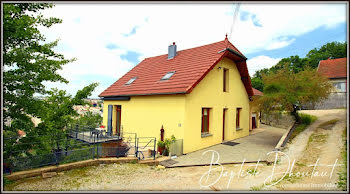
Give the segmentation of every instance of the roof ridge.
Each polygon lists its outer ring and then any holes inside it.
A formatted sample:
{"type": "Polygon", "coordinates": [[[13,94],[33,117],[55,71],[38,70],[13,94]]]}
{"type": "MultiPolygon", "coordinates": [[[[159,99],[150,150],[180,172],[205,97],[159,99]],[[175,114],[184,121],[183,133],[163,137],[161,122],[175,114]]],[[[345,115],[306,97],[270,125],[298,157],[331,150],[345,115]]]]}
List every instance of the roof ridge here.
{"type": "Polygon", "coordinates": [[[348,57],[344,57],[340,58],[332,58],[334,59],[328,58],[323,60],[319,60],[322,61],[333,60],[346,59],[348,57]]]}

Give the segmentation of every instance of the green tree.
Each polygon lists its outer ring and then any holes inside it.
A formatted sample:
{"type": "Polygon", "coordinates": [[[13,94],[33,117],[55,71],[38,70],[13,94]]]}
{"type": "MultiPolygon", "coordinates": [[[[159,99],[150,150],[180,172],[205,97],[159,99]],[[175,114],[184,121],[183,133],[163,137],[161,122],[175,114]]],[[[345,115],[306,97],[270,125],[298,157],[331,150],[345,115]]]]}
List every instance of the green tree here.
{"type": "Polygon", "coordinates": [[[281,112],[284,111],[290,112],[295,118],[298,123],[300,119],[296,111],[296,105],[301,105],[309,103],[315,103],[323,99],[327,98],[332,88],[332,86],[329,82],[327,78],[317,73],[315,69],[307,68],[303,71],[296,73],[290,70],[290,65],[286,64],[280,69],[275,72],[270,72],[269,75],[263,75],[263,81],[265,85],[264,90],[264,95],[259,98],[254,102],[257,107],[264,113],[268,114],[275,111],[281,112]]]}
{"type": "Polygon", "coordinates": [[[91,84],[78,91],[74,97],[67,95],[65,91],[56,89],[46,90],[44,83],[46,81],[67,83],[69,82],[57,73],[64,65],[76,59],[65,59],[64,56],[53,51],[53,47],[57,46],[58,40],[47,43],[44,36],[40,32],[38,26],[50,27],[54,24],[62,23],[60,19],[51,17],[46,19],[41,13],[42,10],[53,7],[53,4],[41,3],[5,3],[3,6],[3,48],[4,69],[3,80],[4,110],[4,122],[11,123],[4,130],[4,143],[6,147],[4,151],[4,157],[20,155],[28,155],[32,154],[31,150],[35,150],[34,153],[51,151],[53,149],[61,149],[58,141],[62,136],[65,125],[77,114],[73,109],[73,105],[84,104],[83,99],[88,97],[97,85],[96,83],[91,84]],[[15,136],[18,129],[24,130],[28,136],[19,139],[6,137],[15,136]],[[31,120],[32,116],[41,118],[41,122],[36,128],[31,120]],[[44,95],[49,95],[44,99],[35,97],[35,94],[44,95]]]}
{"type": "Polygon", "coordinates": [[[307,65],[311,67],[312,68],[317,68],[320,60],[324,60],[330,58],[328,57],[336,58],[340,58],[347,57],[347,43],[345,42],[331,42],[329,43],[328,43],[319,48],[320,49],[315,48],[309,51],[309,52],[306,56],[306,57],[308,60],[307,65]]]}
{"type": "Polygon", "coordinates": [[[72,122],[73,118],[79,116],[77,112],[73,108],[74,105],[84,105],[89,104],[83,100],[91,95],[91,94],[98,84],[96,83],[92,83],[77,92],[75,96],[67,95],[65,90],[51,89],[53,90],[49,91],[49,95],[44,101],[41,108],[41,122],[35,130],[31,132],[29,132],[28,136],[34,136],[38,137],[37,141],[41,142],[41,148],[45,147],[49,149],[54,149],[61,150],[61,143],[65,138],[63,131],[67,129],[67,125],[72,122]],[[56,148],[53,148],[55,144],[56,148]]]}
{"type": "Polygon", "coordinates": [[[76,124],[86,126],[92,126],[97,127],[101,125],[103,117],[99,114],[95,114],[91,112],[88,111],[83,115],[79,117],[78,118],[71,121],[72,126],[73,125],[76,124]]]}
{"type": "Polygon", "coordinates": [[[347,43],[335,42],[331,42],[326,44],[319,48],[315,48],[309,51],[305,58],[301,58],[297,55],[281,59],[278,63],[270,68],[266,68],[256,71],[256,72],[251,80],[252,82],[252,86],[257,89],[263,92],[264,85],[263,78],[262,80],[263,75],[268,75],[271,73],[275,73],[286,66],[295,73],[303,71],[308,68],[316,69],[320,60],[324,60],[330,57],[337,58],[342,58],[347,56],[347,43]]]}
{"type": "Polygon", "coordinates": [[[292,71],[295,73],[297,73],[304,70],[306,66],[308,59],[305,58],[301,58],[297,55],[293,56],[289,56],[291,57],[281,59],[277,64],[269,69],[269,72],[276,72],[281,69],[284,68],[285,65],[292,71]]]}
{"type": "Polygon", "coordinates": [[[32,130],[34,126],[29,115],[35,116],[39,116],[40,108],[42,107],[40,99],[34,97],[34,94],[48,94],[43,83],[45,81],[69,83],[69,82],[56,72],[63,68],[61,67],[75,59],[65,59],[64,56],[53,51],[53,47],[57,46],[58,40],[52,42],[46,43],[45,38],[40,32],[38,26],[50,27],[54,24],[62,23],[60,19],[51,17],[49,18],[44,18],[40,11],[52,7],[52,4],[42,3],[3,3],[3,48],[4,70],[3,75],[4,121],[9,121],[11,124],[5,129],[15,132],[19,129],[26,131],[32,130]]]}
{"type": "Polygon", "coordinates": [[[251,79],[252,87],[258,90],[263,92],[264,84],[261,78],[255,77],[254,77],[251,79]]]}
{"type": "Polygon", "coordinates": [[[40,107],[40,113],[39,113],[41,121],[36,128],[34,127],[27,131],[26,137],[22,137],[17,143],[15,139],[6,138],[4,142],[6,149],[4,149],[4,158],[7,159],[11,157],[34,155],[41,155],[50,153],[53,151],[60,151],[65,145],[67,140],[65,131],[67,127],[74,119],[74,118],[79,116],[77,112],[73,108],[74,105],[84,105],[89,104],[84,101],[84,99],[91,95],[92,91],[97,87],[98,83],[92,83],[77,92],[75,96],[67,95],[65,90],[52,89],[48,92],[49,96],[42,100],[40,107]]]}
{"type": "Polygon", "coordinates": [[[263,74],[268,74],[269,72],[269,68],[266,68],[256,71],[253,77],[254,78],[255,77],[261,79],[262,79],[263,74]]]}
{"type": "Polygon", "coordinates": [[[270,69],[266,68],[256,71],[253,77],[254,78],[251,78],[252,87],[256,89],[258,89],[258,90],[263,92],[264,84],[262,78],[262,76],[269,73],[270,69]]]}

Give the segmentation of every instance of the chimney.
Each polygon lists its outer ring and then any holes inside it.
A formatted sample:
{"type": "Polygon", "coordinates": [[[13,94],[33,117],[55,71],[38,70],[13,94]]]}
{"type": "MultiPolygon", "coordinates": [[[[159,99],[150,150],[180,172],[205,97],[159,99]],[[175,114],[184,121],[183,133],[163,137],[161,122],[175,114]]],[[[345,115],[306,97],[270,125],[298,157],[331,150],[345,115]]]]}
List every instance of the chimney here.
{"type": "Polygon", "coordinates": [[[168,48],[168,59],[173,59],[176,55],[176,51],[177,53],[176,48],[175,42],[174,41],[172,46],[171,44],[168,48]]]}

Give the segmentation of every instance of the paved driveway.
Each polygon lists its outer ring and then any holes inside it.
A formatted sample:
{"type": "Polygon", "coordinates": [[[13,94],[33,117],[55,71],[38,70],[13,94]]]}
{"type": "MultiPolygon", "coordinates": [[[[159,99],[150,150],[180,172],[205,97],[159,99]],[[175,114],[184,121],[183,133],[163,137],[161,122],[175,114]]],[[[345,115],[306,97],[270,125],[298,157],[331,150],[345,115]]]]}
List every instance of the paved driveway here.
{"type": "Polygon", "coordinates": [[[171,165],[171,167],[176,166],[195,165],[206,164],[210,164],[213,154],[212,150],[216,151],[220,156],[215,155],[215,158],[219,157],[219,163],[225,163],[236,162],[240,163],[244,161],[249,162],[258,161],[260,158],[260,161],[267,160],[267,153],[272,151],[275,147],[284,133],[286,132],[286,129],[272,127],[270,126],[261,124],[261,128],[252,130],[254,131],[251,135],[234,140],[230,142],[240,143],[239,144],[232,146],[222,144],[218,144],[201,150],[189,153],[186,155],[180,156],[174,160],[178,162],[178,163],[171,165]],[[202,154],[207,151],[208,153],[202,154]]]}

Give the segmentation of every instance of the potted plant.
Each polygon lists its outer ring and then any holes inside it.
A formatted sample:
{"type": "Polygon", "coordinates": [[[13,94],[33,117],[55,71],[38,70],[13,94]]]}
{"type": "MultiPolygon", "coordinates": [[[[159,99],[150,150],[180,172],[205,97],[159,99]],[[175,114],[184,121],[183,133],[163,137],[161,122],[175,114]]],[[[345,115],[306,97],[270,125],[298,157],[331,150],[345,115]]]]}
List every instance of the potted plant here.
{"type": "Polygon", "coordinates": [[[158,148],[157,146],[157,150],[162,156],[164,149],[165,151],[166,146],[165,148],[165,142],[160,140],[160,142],[159,140],[157,144],[158,148]]]}
{"type": "Polygon", "coordinates": [[[174,135],[172,135],[170,139],[168,138],[166,138],[164,142],[165,146],[164,155],[167,156],[169,155],[170,149],[170,145],[176,141],[176,139],[174,135]]]}

